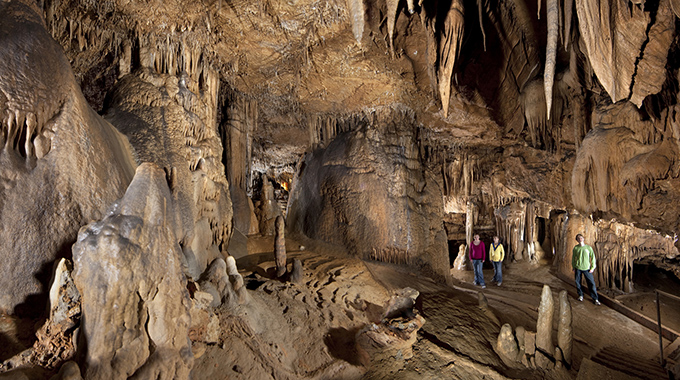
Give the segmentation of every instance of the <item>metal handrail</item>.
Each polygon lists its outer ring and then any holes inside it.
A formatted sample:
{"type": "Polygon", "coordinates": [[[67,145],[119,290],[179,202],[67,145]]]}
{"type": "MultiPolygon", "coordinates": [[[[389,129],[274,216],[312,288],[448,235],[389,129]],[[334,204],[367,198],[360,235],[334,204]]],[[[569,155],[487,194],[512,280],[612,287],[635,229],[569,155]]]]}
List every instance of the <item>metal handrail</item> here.
{"type": "Polygon", "coordinates": [[[660,359],[660,363],[662,367],[665,366],[665,360],[663,352],[662,332],[661,327],[660,299],[659,295],[663,295],[666,297],[680,301],[680,297],[657,289],[655,291],[656,295],[657,315],[657,321],[659,329],[659,337],[660,359]]]}
{"type": "Polygon", "coordinates": [[[677,296],[660,290],[656,290],[656,292],[667,297],[672,298],[676,300],[680,301],[680,296],[677,296]]]}
{"type": "Polygon", "coordinates": [[[660,364],[663,368],[665,365],[665,360],[663,352],[662,329],[661,320],[660,307],[660,303],[659,299],[660,291],[656,289],[656,297],[657,313],[657,317],[659,337],[660,359],[660,364]]]}

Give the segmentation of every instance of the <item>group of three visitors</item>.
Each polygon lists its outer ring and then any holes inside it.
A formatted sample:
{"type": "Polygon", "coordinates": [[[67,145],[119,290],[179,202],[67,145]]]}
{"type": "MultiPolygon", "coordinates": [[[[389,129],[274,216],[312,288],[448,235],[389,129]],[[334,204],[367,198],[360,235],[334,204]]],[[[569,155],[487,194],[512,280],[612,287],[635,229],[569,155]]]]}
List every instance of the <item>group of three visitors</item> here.
{"type": "MultiPolygon", "coordinates": [[[[578,300],[583,302],[583,292],[581,284],[581,278],[585,277],[587,285],[589,289],[591,297],[596,305],[600,304],[593,275],[596,265],[596,261],[594,251],[590,245],[585,244],[585,240],[583,234],[576,234],[576,241],[579,243],[573,248],[572,255],[572,268],[575,275],[575,279],[578,295],[578,300]]],[[[480,241],[479,235],[475,234],[469,249],[469,257],[473,264],[474,276],[474,284],[486,288],[482,269],[483,263],[486,259],[486,248],[484,242],[480,241]]],[[[494,236],[492,245],[489,248],[489,257],[493,265],[494,271],[492,282],[496,282],[499,287],[502,283],[502,265],[505,255],[504,249],[498,236],[494,236]]]]}

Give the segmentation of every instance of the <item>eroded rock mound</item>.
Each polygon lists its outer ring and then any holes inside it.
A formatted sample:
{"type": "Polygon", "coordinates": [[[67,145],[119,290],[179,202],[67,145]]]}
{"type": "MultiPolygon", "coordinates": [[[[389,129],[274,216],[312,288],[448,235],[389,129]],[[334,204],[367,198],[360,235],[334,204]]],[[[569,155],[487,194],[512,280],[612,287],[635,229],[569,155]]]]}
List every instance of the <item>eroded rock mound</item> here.
{"type": "Polygon", "coordinates": [[[79,343],[79,349],[85,369],[84,377],[91,379],[133,379],[187,379],[193,360],[188,334],[191,303],[181,265],[182,255],[176,235],[178,228],[172,216],[176,210],[163,170],[152,164],[143,164],[139,168],[124,197],[113,206],[104,219],[83,228],[73,249],[75,283],[81,293],[83,318],[79,343]]]}

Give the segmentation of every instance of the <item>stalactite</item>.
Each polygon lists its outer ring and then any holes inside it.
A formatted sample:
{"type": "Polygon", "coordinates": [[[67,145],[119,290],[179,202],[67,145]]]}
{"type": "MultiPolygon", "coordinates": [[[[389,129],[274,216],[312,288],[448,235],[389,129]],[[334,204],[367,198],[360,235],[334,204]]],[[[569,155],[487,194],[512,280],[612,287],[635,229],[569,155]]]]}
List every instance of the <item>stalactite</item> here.
{"type": "Polygon", "coordinates": [[[438,80],[439,92],[444,117],[448,117],[448,111],[452,86],[452,80],[453,71],[462,43],[464,32],[464,5],[462,0],[453,0],[449,10],[444,21],[443,33],[440,40],[439,53],[439,76],[438,80]]]}
{"type": "Polygon", "coordinates": [[[426,61],[428,77],[429,77],[431,90],[434,97],[438,96],[438,86],[437,69],[436,71],[438,57],[436,31],[436,12],[428,12],[424,9],[421,9],[420,16],[422,25],[426,35],[426,61]]]}
{"type": "Polygon", "coordinates": [[[563,26],[564,28],[563,41],[563,45],[567,51],[569,47],[569,43],[571,39],[571,30],[573,9],[573,5],[574,0],[564,0],[564,22],[563,26]]]}
{"type": "Polygon", "coordinates": [[[34,166],[33,158],[41,159],[50,151],[53,132],[44,128],[44,124],[56,114],[56,110],[39,109],[37,114],[33,112],[9,108],[5,108],[1,114],[0,127],[0,144],[4,149],[9,150],[28,160],[30,166],[34,166]],[[47,116],[49,111],[53,116],[47,116]]]}
{"type": "Polygon", "coordinates": [[[553,83],[555,71],[557,44],[557,35],[559,27],[558,8],[557,0],[547,0],[547,36],[546,59],[544,70],[544,81],[546,105],[546,114],[547,120],[550,120],[550,116],[553,94],[553,83]]]}
{"type": "Polygon", "coordinates": [[[478,20],[483,41],[483,48],[486,53],[486,37],[485,30],[483,24],[483,1],[485,0],[477,0],[478,10],[478,20]]]}
{"type": "Polygon", "coordinates": [[[527,250],[528,257],[531,262],[538,262],[538,257],[536,257],[536,251],[535,244],[537,240],[536,227],[536,213],[535,206],[533,202],[530,201],[526,203],[525,220],[525,239],[527,250]]]}
{"type": "Polygon", "coordinates": [[[349,9],[352,26],[352,31],[357,43],[361,44],[362,42],[364,30],[364,21],[365,9],[364,5],[363,0],[347,0],[348,9],[349,9]]]}
{"type": "Polygon", "coordinates": [[[525,249],[526,213],[527,207],[525,203],[520,201],[514,201],[508,205],[495,209],[494,214],[496,221],[496,225],[499,230],[499,237],[508,243],[510,250],[508,254],[514,261],[523,259],[523,253],[525,249]]]}
{"type": "Polygon", "coordinates": [[[389,46],[392,58],[396,57],[395,56],[394,43],[394,30],[396,21],[397,13],[399,2],[399,0],[386,0],[387,10],[387,18],[388,34],[388,38],[389,46]]]}
{"type": "Polygon", "coordinates": [[[472,202],[468,200],[466,204],[466,215],[465,224],[466,242],[468,248],[473,240],[474,232],[474,218],[475,206],[472,202]]]}

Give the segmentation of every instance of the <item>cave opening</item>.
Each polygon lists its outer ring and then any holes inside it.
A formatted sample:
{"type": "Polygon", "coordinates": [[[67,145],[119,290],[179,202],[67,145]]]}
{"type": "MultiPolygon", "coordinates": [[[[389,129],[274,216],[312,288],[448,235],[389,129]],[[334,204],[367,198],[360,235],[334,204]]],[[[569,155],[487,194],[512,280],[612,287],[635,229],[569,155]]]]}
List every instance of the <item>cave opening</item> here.
{"type": "Polygon", "coordinates": [[[540,247],[543,253],[542,252],[541,258],[551,260],[554,255],[551,239],[549,224],[548,220],[543,217],[536,217],[535,221],[536,231],[536,241],[540,247]]]}
{"type": "MultiPolygon", "coordinates": [[[[655,263],[643,258],[634,261],[632,267],[632,278],[630,291],[616,296],[616,300],[631,309],[646,316],[650,319],[656,321],[657,317],[657,307],[655,290],[659,290],[675,296],[680,296],[680,278],[673,272],[660,267],[655,263]]],[[[663,325],[676,331],[680,331],[680,319],[676,318],[680,311],[680,300],[660,293],[659,300],[660,308],[658,312],[663,325]]],[[[620,276],[615,275],[613,284],[620,285],[620,276]]]]}
{"type": "MultiPolygon", "coordinates": [[[[632,276],[636,292],[652,292],[656,289],[680,296],[680,280],[674,272],[661,268],[650,262],[641,259],[633,262],[632,276]]],[[[617,285],[620,284],[620,279],[615,277],[618,281],[617,285]]]]}
{"type": "Polygon", "coordinates": [[[449,263],[449,266],[452,267],[454,262],[457,257],[461,245],[466,243],[465,242],[464,240],[448,240],[449,263]]]}

